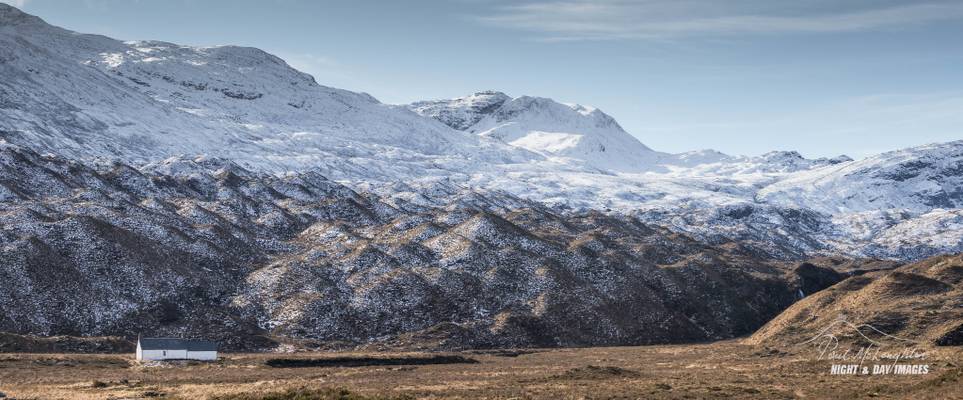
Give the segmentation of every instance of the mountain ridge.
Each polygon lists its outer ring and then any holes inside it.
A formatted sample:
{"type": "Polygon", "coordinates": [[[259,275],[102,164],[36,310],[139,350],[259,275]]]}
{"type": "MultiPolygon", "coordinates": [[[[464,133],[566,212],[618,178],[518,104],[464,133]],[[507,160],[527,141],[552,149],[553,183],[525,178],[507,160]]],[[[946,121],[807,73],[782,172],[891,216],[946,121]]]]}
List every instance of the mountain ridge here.
{"type": "Polygon", "coordinates": [[[360,156],[396,152],[395,163],[430,164],[424,157],[453,157],[463,164],[478,160],[496,162],[527,160],[534,156],[473,135],[458,132],[394,106],[385,105],[368,95],[318,85],[310,75],[296,71],[279,58],[254,48],[230,46],[199,47],[181,46],[159,41],[118,41],[103,36],[78,34],[49,25],[5,5],[17,21],[32,20],[28,30],[19,24],[0,27],[3,83],[0,88],[4,101],[0,128],[6,141],[46,149],[77,157],[104,156],[142,162],[165,158],[175,154],[207,153],[274,170],[296,169],[323,164],[326,158],[350,159],[342,154],[346,148],[360,156]]]}
{"type": "Polygon", "coordinates": [[[747,249],[709,246],[626,216],[556,210],[513,196],[465,192],[438,205],[407,209],[372,192],[357,192],[311,171],[281,176],[253,172],[224,160],[175,158],[138,168],[117,162],[92,165],[11,145],[0,148],[0,227],[0,265],[0,330],[29,335],[120,336],[152,335],[201,336],[219,340],[226,349],[271,350],[289,338],[345,347],[382,342],[457,325],[463,334],[437,346],[442,349],[666,343],[721,339],[749,333],[793,302],[799,290],[831,283],[796,271],[792,264],[760,258],[747,249]]]}
{"type": "Polygon", "coordinates": [[[560,103],[548,98],[528,96],[511,97],[501,92],[489,90],[454,99],[417,102],[405,106],[419,114],[436,119],[455,129],[497,139],[517,147],[550,157],[564,157],[573,158],[598,168],[627,172],[640,171],[652,168],[656,161],[668,159],[669,155],[655,152],[624,131],[614,118],[595,108],[581,105],[560,103]]]}
{"type": "Polygon", "coordinates": [[[451,100],[436,100],[404,105],[384,105],[369,95],[319,85],[311,76],[291,68],[283,60],[260,50],[235,46],[191,47],[159,41],[122,41],[63,30],[9,6],[1,6],[8,22],[0,30],[0,140],[81,160],[115,160],[138,167],[172,157],[193,158],[200,156],[227,159],[246,169],[277,174],[312,171],[353,188],[363,188],[412,207],[444,203],[464,189],[515,196],[552,206],[640,215],[643,220],[713,243],[744,240],[783,258],[829,255],[910,259],[963,250],[963,240],[953,234],[963,221],[960,142],[918,146],[854,161],[847,157],[810,160],[791,150],[750,157],[732,156],[706,149],[673,155],[650,149],[622,129],[615,120],[597,109],[531,96],[512,97],[493,90],[451,100]]]}
{"type": "MultiPolygon", "coordinates": [[[[879,285],[897,291],[918,285],[943,286],[903,274],[913,266],[885,274],[900,263],[963,250],[963,141],[919,146],[856,160],[845,157],[811,160],[790,149],[746,158],[705,149],[673,155],[648,148],[599,109],[489,90],[457,99],[387,106],[368,94],[327,87],[262,50],[233,46],[193,47],[158,41],[125,41],[70,32],[0,4],[0,248],[0,331],[46,336],[199,336],[218,340],[229,350],[287,350],[292,341],[308,348],[421,347],[444,350],[493,347],[599,346],[705,342],[748,335],[792,305],[797,311],[829,296],[822,289],[867,276],[890,276],[879,285]]],[[[958,286],[958,256],[925,272],[958,286]]],[[[959,340],[958,327],[927,336],[959,340]]]]}

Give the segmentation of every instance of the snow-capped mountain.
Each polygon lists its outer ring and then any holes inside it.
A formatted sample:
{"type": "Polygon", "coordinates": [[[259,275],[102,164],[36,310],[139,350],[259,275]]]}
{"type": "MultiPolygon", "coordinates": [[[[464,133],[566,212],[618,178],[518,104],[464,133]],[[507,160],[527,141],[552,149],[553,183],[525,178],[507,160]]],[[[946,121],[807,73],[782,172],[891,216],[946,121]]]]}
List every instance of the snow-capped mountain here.
{"type": "Polygon", "coordinates": [[[955,209],[963,207],[963,140],[949,143],[927,145],[875,155],[859,161],[844,163],[794,174],[759,191],[759,198],[767,203],[780,204],[790,204],[832,214],[837,213],[862,212],[884,209],[904,209],[914,212],[924,212],[935,209],[955,209]]]}
{"type": "Polygon", "coordinates": [[[456,129],[500,140],[511,145],[550,157],[572,158],[598,168],[626,172],[648,170],[668,155],[654,152],[625,131],[612,117],[595,108],[574,104],[563,104],[550,99],[527,96],[512,98],[503,93],[495,91],[484,91],[468,96],[447,100],[426,101],[409,104],[409,108],[422,115],[434,118],[456,129]]]}
{"type": "MultiPolygon", "coordinates": [[[[578,210],[592,209],[625,214],[715,243],[734,241],[749,243],[779,257],[800,257],[816,254],[910,258],[963,250],[963,238],[956,235],[963,211],[963,145],[959,142],[923,146],[882,154],[857,161],[844,157],[812,160],[792,151],[777,151],[758,156],[733,156],[707,149],[672,155],[652,150],[623,130],[613,118],[596,109],[532,96],[511,97],[493,90],[455,99],[418,102],[405,106],[383,104],[366,94],[322,86],[276,57],[257,49],[230,46],[192,47],[157,41],[120,41],[101,36],[76,33],[50,25],[11,6],[0,4],[0,139],[35,150],[98,163],[119,160],[139,167],[164,168],[164,160],[203,157],[228,160],[251,171],[278,173],[312,171],[355,189],[362,188],[408,207],[440,206],[469,192],[513,196],[556,207],[578,210]]],[[[13,199],[6,191],[0,198],[13,199]]]]}
{"type": "Polygon", "coordinates": [[[458,98],[415,102],[407,105],[414,112],[437,120],[455,129],[497,139],[509,144],[549,157],[571,159],[599,169],[625,173],[640,172],[665,172],[669,169],[689,168],[691,175],[727,175],[759,173],[789,173],[852,161],[845,155],[832,158],[807,159],[795,151],[774,151],[758,156],[732,156],[708,149],[672,154],[652,150],[622,128],[612,117],[593,107],[556,102],[552,99],[528,96],[513,98],[501,92],[489,90],[458,98]]]}
{"type": "Polygon", "coordinates": [[[873,257],[912,260],[963,249],[963,141],[907,148],[856,161],[844,156],[812,160],[790,150],[755,156],[732,156],[708,149],[670,155],[650,149],[597,109],[527,95],[514,98],[493,90],[455,99],[386,106],[367,94],[326,87],[262,50],[230,46],[192,47],[157,41],[122,41],[64,30],[0,3],[0,283],[0,330],[31,334],[134,335],[139,332],[214,337],[235,350],[278,346],[269,337],[346,344],[394,341],[444,348],[642,344],[713,340],[747,334],[800,298],[843,278],[833,267],[796,262],[818,256],[873,257]]]}
{"type": "Polygon", "coordinates": [[[603,345],[707,341],[747,334],[796,300],[799,289],[833,284],[813,278],[791,264],[759,258],[740,249],[715,248],[626,216],[561,211],[503,193],[492,195],[436,184],[436,204],[417,204],[352,190],[311,171],[280,176],[249,171],[225,159],[175,157],[137,168],[123,163],[88,164],[9,145],[0,146],[0,286],[0,331],[39,335],[188,335],[214,338],[230,349],[274,349],[280,337],[350,346],[414,335],[433,347],[453,348],[603,345]],[[430,340],[444,332],[441,343],[430,340]]]}
{"type": "Polygon", "coordinates": [[[482,137],[458,131],[399,107],[382,104],[369,95],[318,85],[312,77],[288,66],[283,60],[257,49],[231,46],[191,47],[156,41],[119,41],[102,36],[80,34],[52,26],[13,7],[0,4],[0,128],[4,140],[77,157],[103,156],[144,162],[183,153],[223,156],[245,164],[278,170],[310,167],[348,175],[355,167],[373,175],[383,173],[392,176],[410,169],[422,174],[427,169],[450,167],[463,170],[478,162],[493,163],[526,161],[540,157],[482,137]]]}
{"type": "MultiPolygon", "coordinates": [[[[720,195],[711,206],[707,200],[699,207],[674,207],[662,203],[648,202],[654,212],[642,215],[643,220],[664,225],[715,242],[730,240],[755,241],[776,252],[793,249],[802,254],[834,253],[870,257],[913,259],[963,251],[963,237],[959,233],[963,227],[963,140],[949,143],[927,145],[879,154],[859,161],[815,160],[819,166],[786,173],[729,174],[729,179],[740,179],[740,184],[723,186],[727,195],[720,195]]],[[[718,165],[707,164],[692,169],[704,174],[718,173],[718,165]]],[[[736,163],[725,167],[752,165],[736,163]]]]}

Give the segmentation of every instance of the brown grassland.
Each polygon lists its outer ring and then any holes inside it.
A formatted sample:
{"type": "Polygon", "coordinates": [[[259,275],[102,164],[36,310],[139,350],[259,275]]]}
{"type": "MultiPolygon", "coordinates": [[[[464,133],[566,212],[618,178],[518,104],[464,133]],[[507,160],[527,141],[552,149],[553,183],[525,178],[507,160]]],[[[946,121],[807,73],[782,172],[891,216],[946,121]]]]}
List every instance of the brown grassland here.
{"type": "Polygon", "coordinates": [[[129,355],[52,354],[0,354],[0,391],[15,399],[137,399],[141,398],[250,400],[261,399],[512,398],[578,399],[583,398],[653,398],[657,399],[748,398],[772,399],[873,398],[963,399],[963,350],[959,347],[933,348],[925,360],[932,370],[925,376],[829,376],[829,361],[818,361],[810,351],[789,352],[730,341],[711,344],[451,353],[349,353],[225,354],[218,362],[140,365],[129,355]],[[443,363],[432,364],[434,358],[443,363]]]}

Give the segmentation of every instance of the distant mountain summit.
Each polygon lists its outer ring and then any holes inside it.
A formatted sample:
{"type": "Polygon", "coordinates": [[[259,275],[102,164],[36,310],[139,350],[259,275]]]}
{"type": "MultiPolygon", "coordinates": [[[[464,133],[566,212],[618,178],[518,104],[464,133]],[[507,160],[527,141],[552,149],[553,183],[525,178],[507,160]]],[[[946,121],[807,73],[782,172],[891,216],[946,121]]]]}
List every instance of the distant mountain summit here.
{"type": "Polygon", "coordinates": [[[259,169],[285,170],[320,167],[330,174],[348,175],[363,168],[353,166],[351,160],[364,159],[365,179],[389,170],[425,173],[424,168],[445,168],[445,163],[435,163],[437,157],[449,159],[462,170],[469,161],[492,163],[527,161],[538,156],[478,136],[458,131],[399,107],[382,104],[369,95],[318,85],[311,76],[296,70],[277,57],[255,48],[231,46],[193,47],[158,41],[120,41],[97,35],[81,34],[58,28],[7,5],[0,5],[0,110],[0,139],[78,158],[101,156],[136,161],[149,161],[178,154],[208,154],[228,158],[259,169]]]}
{"type": "Polygon", "coordinates": [[[491,138],[549,157],[562,157],[576,159],[598,168],[627,172],[649,169],[657,161],[667,155],[655,152],[624,131],[612,117],[595,108],[574,104],[563,104],[547,98],[524,96],[512,98],[499,91],[483,91],[467,96],[452,99],[417,102],[407,105],[410,109],[422,115],[436,119],[453,128],[491,138]]]}
{"type": "Polygon", "coordinates": [[[409,104],[408,107],[419,114],[436,119],[457,130],[467,131],[484,117],[493,113],[512,98],[502,92],[494,91],[481,91],[468,96],[445,100],[436,100],[422,101],[409,104]]]}

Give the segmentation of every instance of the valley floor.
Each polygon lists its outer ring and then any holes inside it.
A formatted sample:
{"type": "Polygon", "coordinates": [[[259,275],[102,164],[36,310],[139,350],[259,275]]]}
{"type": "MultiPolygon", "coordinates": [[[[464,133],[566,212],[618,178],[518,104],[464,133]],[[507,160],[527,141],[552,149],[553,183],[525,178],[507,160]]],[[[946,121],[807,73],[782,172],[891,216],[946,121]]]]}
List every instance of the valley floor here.
{"type": "Polygon", "coordinates": [[[217,363],[191,363],[179,365],[141,366],[128,355],[34,354],[0,354],[0,391],[16,399],[119,399],[123,398],[246,399],[311,398],[315,397],[267,396],[293,390],[321,393],[326,398],[580,398],[781,398],[869,398],[963,399],[963,347],[937,348],[928,353],[929,374],[912,376],[830,376],[830,362],[815,360],[816,355],[804,350],[792,353],[728,341],[714,344],[512,351],[466,352],[440,358],[438,353],[307,353],[285,354],[226,354],[217,363]],[[455,364],[409,365],[427,357],[455,364]],[[318,366],[337,356],[341,365],[318,366]],[[367,361],[362,357],[389,358],[386,363],[367,361]],[[327,388],[345,388],[351,394],[323,390],[327,388]],[[389,365],[343,366],[347,363],[389,365]]]}

